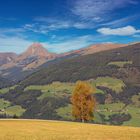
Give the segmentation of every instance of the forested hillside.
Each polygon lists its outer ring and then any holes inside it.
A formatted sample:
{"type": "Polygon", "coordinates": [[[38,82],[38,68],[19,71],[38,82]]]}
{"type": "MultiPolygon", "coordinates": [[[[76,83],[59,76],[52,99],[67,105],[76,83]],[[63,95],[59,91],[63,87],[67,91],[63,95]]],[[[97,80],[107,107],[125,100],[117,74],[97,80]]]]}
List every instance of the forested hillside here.
{"type": "Polygon", "coordinates": [[[54,81],[70,82],[74,82],[78,80],[85,80],[93,78],[97,78],[99,76],[113,76],[118,78],[122,78],[124,80],[128,83],[130,83],[139,84],[140,80],[139,76],[140,72],[140,56],[139,58],[140,52],[140,43],[137,44],[133,45],[131,45],[123,48],[113,49],[115,50],[106,51],[94,54],[87,55],[70,58],[66,59],[54,64],[48,66],[48,67],[44,68],[28,77],[28,78],[21,82],[22,85],[42,84],[46,84],[50,83],[54,81]]]}

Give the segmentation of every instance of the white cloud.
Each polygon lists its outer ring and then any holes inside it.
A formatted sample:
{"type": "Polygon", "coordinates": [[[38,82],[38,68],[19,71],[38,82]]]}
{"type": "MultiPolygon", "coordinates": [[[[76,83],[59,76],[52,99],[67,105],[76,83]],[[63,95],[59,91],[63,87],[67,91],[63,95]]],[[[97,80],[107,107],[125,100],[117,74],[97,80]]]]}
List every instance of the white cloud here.
{"type": "Polygon", "coordinates": [[[140,30],[135,29],[135,27],[131,26],[125,26],[127,27],[115,28],[114,29],[108,28],[101,28],[96,31],[104,35],[113,35],[126,36],[133,35],[137,33],[140,33],[140,30]]]}
{"type": "Polygon", "coordinates": [[[22,28],[0,28],[0,34],[17,34],[25,32],[26,31],[22,28]]]}
{"type": "Polygon", "coordinates": [[[46,42],[42,42],[42,43],[48,50],[53,52],[62,53],[78,49],[85,47],[87,47],[87,46],[92,44],[93,42],[93,38],[95,37],[90,35],[86,35],[84,36],[76,37],[72,39],[68,39],[60,42],[50,43],[46,42]]]}
{"type": "Polygon", "coordinates": [[[27,49],[28,46],[32,44],[32,41],[27,40],[23,38],[17,37],[0,37],[0,51],[3,52],[7,52],[8,49],[8,52],[13,52],[20,53],[27,49]]]}
{"type": "Polygon", "coordinates": [[[76,22],[76,23],[69,21],[58,21],[54,23],[50,23],[52,24],[45,22],[47,23],[40,23],[30,24],[26,24],[24,27],[24,29],[35,32],[35,33],[39,33],[46,34],[51,31],[65,29],[74,28],[79,29],[83,29],[90,28],[88,24],[81,23],[79,22],[80,23],[76,22]]]}
{"type": "Polygon", "coordinates": [[[23,28],[0,28],[0,37],[5,38],[9,37],[9,38],[14,36],[15,38],[15,36],[18,37],[22,38],[26,38],[26,36],[24,36],[24,33],[27,31],[23,28]]]}
{"type": "MultiPolygon", "coordinates": [[[[44,45],[43,46],[51,52],[60,53],[62,53],[78,49],[85,47],[92,44],[96,39],[96,36],[88,35],[84,35],[86,36],[72,37],[73,38],[64,37],[60,38],[62,37],[56,39],[55,42],[39,42],[44,45]]],[[[15,52],[19,54],[26,50],[33,42],[33,41],[18,37],[14,36],[16,37],[0,37],[0,51],[3,52],[7,52],[8,49],[8,52],[15,52]]],[[[55,35],[54,37],[56,37],[55,35]]]]}
{"type": "Polygon", "coordinates": [[[20,53],[27,49],[28,46],[32,44],[32,41],[28,40],[27,37],[26,30],[24,28],[20,27],[18,28],[0,28],[0,51],[3,52],[8,52],[6,51],[11,52],[20,53]]]}
{"type": "MultiPolygon", "coordinates": [[[[55,42],[39,42],[44,45],[43,46],[51,52],[60,53],[67,52],[73,50],[79,49],[87,46],[93,43],[93,39],[94,37],[90,35],[84,35],[86,36],[72,37],[73,38],[64,37],[60,38],[62,37],[56,39],[55,42]]],[[[0,37],[0,51],[3,52],[7,52],[8,49],[8,52],[12,52],[21,53],[27,49],[33,42],[33,41],[18,37],[14,36],[16,37],[0,37]]]]}
{"type": "Polygon", "coordinates": [[[95,28],[95,26],[92,22],[92,24],[90,23],[78,22],[73,24],[73,28],[82,29],[91,29],[95,28]]]}
{"type": "MultiPolygon", "coordinates": [[[[108,36],[107,36],[103,38],[102,39],[102,35],[87,35],[74,37],[70,36],[69,37],[67,36],[63,37],[65,36],[58,37],[54,35],[52,37],[53,43],[52,41],[48,42],[40,42],[48,51],[58,53],[62,53],[70,51],[79,49],[85,47],[86,47],[94,43],[94,44],[103,42],[106,43],[110,40],[109,39],[108,36]],[[56,39],[53,39],[54,38],[56,39]]],[[[25,39],[26,38],[16,37],[18,36],[10,37],[1,37],[0,35],[0,51],[3,52],[7,52],[8,49],[8,52],[12,52],[21,53],[27,49],[33,42],[33,41],[25,39]]]]}
{"type": "Polygon", "coordinates": [[[49,27],[45,25],[41,25],[37,23],[33,24],[26,24],[22,27],[27,31],[31,31],[35,33],[46,34],[48,33],[48,28],[46,27],[49,27]]]}
{"type": "Polygon", "coordinates": [[[133,34],[133,37],[138,38],[140,38],[140,35],[139,34],[135,34],[134,36],[133,34]]]}
{"type": "Polygon", "coordinates": [[[93,24],[94,23],[81,21],[69,20],[53,18],[42,17],[38,17],[34,19],[34,22],[36,23],[32,24],[27,24],[23,27],[27,30],[29,30],[35,32],[47,34],[50,31],[56,30],[67,29],[71,28],[80,29],[91,29],[95,28],[95,25],[93,24]]]}
{"type": "Polygon", "coordinates": [[[94,20],[99,19],[97,21],[104,15],[108,13],[110,13],[116,9],[119,9],[124,7],[128,5],[129,4],[133,4],[133,5],[137,4],[137,0],[75,0],[73,3],[73,7],[71,11],[76,15],[80,16],[81,18],[86,19],[94,20]]]}
{"type": "Polygon", "coordinates": [[[113,41],[111,42],[110,41],[110,37],[106,36],[107,37],[102,37],[102,35],[86,35],[82,36],[72,37],[67,38],[63,37],[61,38],[60,36],[60,40],[58,37],[55,42],[50,42],[52,43],[46,42],[41,42],[44,46],[46,48],[51,52],[60,53],[62,53],[70,51],[79,49],[90,46],[91,45],[99,43],[99,44],[103,43],[117,43],[113,41]]]}
{"type": "Polygon", "coordinates": [[[132,20],[133,22],[140,17],[139,15],[132,15],[134,16],[130,16],[118,19],[105,23],[101,24],[103,26],[111,26],[111,27],[115,26],[119,26],[126,25],[129,21],[129,24],[132,20]]]}

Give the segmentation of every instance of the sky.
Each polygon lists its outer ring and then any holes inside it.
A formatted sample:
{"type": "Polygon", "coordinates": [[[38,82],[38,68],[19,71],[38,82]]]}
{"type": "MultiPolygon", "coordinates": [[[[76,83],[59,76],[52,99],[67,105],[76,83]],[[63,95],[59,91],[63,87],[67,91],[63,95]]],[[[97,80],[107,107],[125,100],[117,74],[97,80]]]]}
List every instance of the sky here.
{"type": "Polygon", "coordinates": [[[123,43],[140,42],[140,0],[0,0],[0,52],[14,52],[19,54],[26,50],[33,42],[39,42],[43,44],[43,46],[51,52],[60,53],[78,49],[89,46],[92,44],[107,43],[123,43]]]}

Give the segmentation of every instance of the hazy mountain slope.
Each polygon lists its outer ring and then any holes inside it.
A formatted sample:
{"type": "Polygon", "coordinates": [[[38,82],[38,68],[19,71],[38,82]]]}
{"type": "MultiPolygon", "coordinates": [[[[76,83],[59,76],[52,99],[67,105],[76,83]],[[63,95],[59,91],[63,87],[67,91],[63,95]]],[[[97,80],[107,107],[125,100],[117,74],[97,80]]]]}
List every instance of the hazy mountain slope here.
{"type": "Polygon", "coordinates": [[[4,65],[1,66],[3,67],[1,68],[6,69],[14,67],[19,67],[23,69],[24,70],[28,70],[33,69],[41,65],[47,61],[55,58],[56,56],[56,54],[48,52],[42,45],[38,43],[35,43],[30,46],[29,47],[25,52],[21,54],[15,59],[9,63],[7,63],[4,65]]]}
{"type": "MultiPolygon", "coordinates": [[[[0,59],[0,62],[4,62],[3,63],[0,68],[0,77],[3,78],[8,79],[7,83],[10,83],[12,84],[24,79],[25,77],[29,75],[36,70],[37,70],[37,68],[48,61],[55,59],[57,56],[56,54],[48,52],[42,45],[38,43],[35,43],[30,46],[29,47],[25,52],[15,57],[9,61],[2,61],[2,59],[0,59]]],[[[8,60],[9,56],[8,59],[6,56],[8,55],[3,55],[3,53],[0,57],[5,56],[8,60]]],[[[10,84],[6,84],[8,85],[10,84]]]]}
{"type": "Polygon", "coordinates": [[[8,63],[14,60],[15,58],[16,60],[17,54],[13,53],[0,53],[0,66],[4,64],[8,63]]]}
{"type": "Polygon", "coordinates": [[[88,47],[78,50],[77,53],[83,55],[93,54],[99,52],[110,50],[116,49],[117,48],[121,48],[126,46],[129,44],[117,44],[108,43],[104,44],[98,44],[92,45],[88,47]]]}
{"type": "Polygon", "coordinates": [[[11,82],[7,79],[0,77],[0,89],[2,87],[3,88],[9,86],[7,85],[11,85],[11,82]]]}

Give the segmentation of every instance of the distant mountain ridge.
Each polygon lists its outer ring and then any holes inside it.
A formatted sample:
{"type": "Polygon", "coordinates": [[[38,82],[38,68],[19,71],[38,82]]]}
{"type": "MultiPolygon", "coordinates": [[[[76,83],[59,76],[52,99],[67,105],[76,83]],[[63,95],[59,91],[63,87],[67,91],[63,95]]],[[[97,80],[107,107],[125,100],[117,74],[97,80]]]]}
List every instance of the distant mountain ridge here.
{"type": "MultiPolygon", "coordinates": [[[[58,56],[54,53],[51,53],[46,50],[43,46],[42,44],[38,43],[34,43],[30,46],[29,46],[27,50],[21,54],[19,55],[17,55],[13,53],[0,53],[0,79],[4,79],[5,83],[6,83],[7,80],[8,85],[10,80],[10,83],[14,84],[19,81],[23,79],[27,76],[36,71],[38,67],[47,62],[56,58],[58,56]]],[[[3,80],[0,80],[0,84],[3,88],[3,80]]]]}
{"type": "Polygon", "coordinates": [[[98,44],[92,45],[89,47],[82,49],[80,49],[80,54],[84,55],[96,53],[98,52],[110,50],[123,47],[127,46],[129,44],[119,44],[107,43],[105,44],[98,44]]]}
{"type": "Polygon", "coordinates": [[[45,62],[49,60],[53,59],[57,56],[53,53],[51,53],[46,50],[40,43],[33,43],[25,52],[19,55],[14,59],[12,60],[14,61],[11,61],[7,63],[6,63],[3,65],[2,66],[3,69],[11,68],[16,66],[17,67],[23,68],[23,70],[26,70],[35,68],[41,65],[45,62]]]}
{"type": "MultiPolygon", "coordinates": [[[[18,66],[18,63],[21,63],[26,60],[28,64],[31,64],[32,62],[28,61],[29,59],[33,58],[36,60],[31,60],[34,62],[32,63],[36,63],[36,67],[40,66],[41,65],[49,60],[66,56],[74,54],[81,55],[85,55],[95,53],[102,51],[109,50],[122,47],[127,46],[127,44],[113,44],[109,43],[105,44],[98,44],[92,45],[88,47],[77,50],[72,51],[60,54],[52,53],[51,53],[44,48],[42,44],[38,43],[33,43],[32,45],[28,47],[28,49],[24,52],[22,54],[18,55],[14,53],[0,53],[0,65],[5,69],[10,68],[14,66],[18,66]]],[[[32,66],[34,69],[34,65],[32,65],[32,66]]]]}
{"type": "MultiPolygon", "coordinates": [[[[1,65],[0,66],[0,78],[8,79],[12,81],[11,82],[15,83],[22,80],[34,72],[39,70],[39,69],[43,67],[47,67],[49,63],[50,64],[53,63],[57,63],[57,61],[61,61],[63,59],[75,57],[80,56],[97,53],[99,52],[103,52],[108,50],[112,50],[117,48],[121,48],[129,45],[125,44],[107,44],[109,43],[103,44],[98,44],[87,47],[81,49],[59,54],[52,53],[48,51],[44,48],[42,44],[38,43],[34,43],[30,46],[29,46],[27,50],[21,54],[19,55],[14,54],[12,58],[10,56],[4,57],[3,53],[0,54],[1,57],[0,58],[1,65]],[[10,58],[12,59],[7,59],[10,58]],[[10,61],[7,61],[8,60],[10,61]]],[[[6,53],[4,54],[8,54],[10,53],[6,53]]],[[[11,54],[13,54],[12,52],[11,54]]],[[[0,82],[1,84],[1,80],[0,82]]]]}

